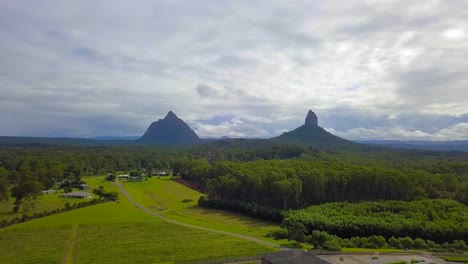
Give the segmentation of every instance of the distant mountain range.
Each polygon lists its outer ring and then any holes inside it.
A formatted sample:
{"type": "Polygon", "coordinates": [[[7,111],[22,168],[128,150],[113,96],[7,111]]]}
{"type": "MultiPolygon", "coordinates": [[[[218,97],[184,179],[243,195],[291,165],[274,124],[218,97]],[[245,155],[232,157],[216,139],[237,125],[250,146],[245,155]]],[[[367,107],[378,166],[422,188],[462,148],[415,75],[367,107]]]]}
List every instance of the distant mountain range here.
{"type": "Polygon", "coordinates": [[[468,140],[448,141],[411,141],[389,140],[361,140],[355,142],[366,144],[376,145],[393,148],[412,149],[428,150],[451,151],[468,151],[468,140]]]}
{"type": "Polygon", "coordinates": [[[136,140],[140,138],[140,136],[98,136],[94,137],[90,137],[89,139],[98,140],[126,140],[130,141],[132,140],[136,140]]]}
{"type": "Polygon", "coordinates": [[[350,141],[331,134],[319,126],[318,118],[314,112],[310,110],[307,115],[303,125],[291,131],[283,133],[282,135],[269,139],[248,138],[242,139],[232,139],[224,137],[220,138],[208,138],[202,139],[190,128],[188,124],[178,117],[171,110],[164,118],[151,123],[144,135],[140,137],[136,136],[103,136],[84,139],[82,138],[49,138],[27,137],[0,137],[0,145],[27,145],[31,146],[38,145],[86,145],[90,146],[103,145],[145,145],[149,144],[168,145],[193,145],[205,143],[216,142],[226,147],[243,145],[290,144],[309,146],[319,149],[327,149],[339,151],[370,151],[384,147],[408,149],[434,150],[447,151],[468,151],[468,140],[458,141],[410,141],[388,140],[372,140],[350,141]]]}

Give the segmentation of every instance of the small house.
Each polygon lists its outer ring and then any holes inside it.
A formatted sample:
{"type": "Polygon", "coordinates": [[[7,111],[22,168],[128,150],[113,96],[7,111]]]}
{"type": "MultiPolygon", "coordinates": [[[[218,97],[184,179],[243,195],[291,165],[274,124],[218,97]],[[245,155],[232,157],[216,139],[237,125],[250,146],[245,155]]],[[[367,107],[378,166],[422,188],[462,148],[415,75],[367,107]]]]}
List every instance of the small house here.
{"type": "Polygon", "coordinates": [[[91,188],[86,184],[80,184],[78,187],[78,189],[83,190],[88,190],[91,188]]]}
{"type": "Polygon", "coordinates": [[[64,193],[62,196],[62,198],[67,198],[84,199],[88,199],[93,198],[93,195],[89,193],[85,192],[70,192],[68,193],[64,193]]]}
{"type": "Polygon", "coordinates": [[[128,178],[128,181],[142,181],[143,180],[142,177],[138,176],[130,176],[132,177],[128,178]]]}
{"type": "Polygon", "coordinates": [[[118,175],[119,180],[126,179],[128,179],[130,176],[126,174],[121,174],[123,175],[118,175]]]}
{"type": "Polygon", "coordinates": [[[56,192],[56,190],[51,189],[49,190],[42,190],[42,194],[55,194],[56,192]]]}

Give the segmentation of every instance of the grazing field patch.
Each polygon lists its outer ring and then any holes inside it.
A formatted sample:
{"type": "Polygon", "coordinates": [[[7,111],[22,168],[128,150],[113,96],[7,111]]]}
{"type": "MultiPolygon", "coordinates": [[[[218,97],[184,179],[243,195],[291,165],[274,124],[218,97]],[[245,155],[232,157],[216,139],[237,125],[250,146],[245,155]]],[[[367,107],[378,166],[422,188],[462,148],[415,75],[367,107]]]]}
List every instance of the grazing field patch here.
{"type": "Polygon", "coordinates": [[[133,182],[123,183],[124,188],[127,190],[135,201],[159,214],[163,215],[171,219],[186,223],[215,229],[225,231],[252,236],[267,241],[279,244],[287,244],[287,240],[275,240],[264,237],[269,231],[279,227],[279,224],[261,220],[251,217],[227,211],[212,209],[206,209],[198,206],[198,200],[203,194],[187,187],[172,180],[168,177],[153,177],[147,181],[137,183],[133,182]]]}
{"type": "Polygon", "coordinates": [[[160,221],[151,223],[133,223],[84,225],[80,226],[77,236],[78,242],[77,254],[79,263],[155,263],[178,260],[207,258],[231,255],[254,255],[273,250],[273,249],[256,243],[226,235],[179,226],[160,221]]]}
{"type": "MultiPolygon", "coordinates": [[[[178,260],[217,257],[229,255],[255,255],[276,249],[237,237],[177,225],[166,222],[134,206],[125,197],[115,186],[108,182],[102,182],[98,179],[94,179],[98,184],[103,185],[107,191],[119,191],[120,195],[120,201],[104,203],[53,215],[0,229],[0,263],[7,263],[116,263],[154,263],[178,260]]],[[[182,199],[178,202],[183,204],[182,199]]]]}
{"type": "Polygon", "coordinates": [[[0,262],[7,264],[42,263],[56,263],[60,260],[61,256],[65,249],[71,233],[71,225],[66,225],[64,226],[33,228],[24,229],[24,228],[11,228],[0,229],[0,262]]]}
{"type": "Polygon", "coordinates": [[[468,256],[441,256],[441,258],[447,261],[453,262],[457,262],[468,263],[468,256]]]}

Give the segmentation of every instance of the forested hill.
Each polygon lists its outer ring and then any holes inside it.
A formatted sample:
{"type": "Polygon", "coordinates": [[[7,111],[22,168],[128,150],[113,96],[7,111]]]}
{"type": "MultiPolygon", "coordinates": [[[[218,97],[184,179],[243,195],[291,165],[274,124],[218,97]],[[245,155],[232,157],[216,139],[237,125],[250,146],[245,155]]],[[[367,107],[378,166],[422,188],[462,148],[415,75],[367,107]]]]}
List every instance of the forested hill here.
{"type": "Polygon", "coordinates": [[[369,151],[377,148],[378,147],[361,144],[343,139],[328,132],[320,126],[319,127],[318,118],[314,112],[310,110],[305,119],[304,125],[301,126],[291,131],[287,132],[270,140],[276,143],[281,143],[311,146],[317,149],[325,149],[337,151],[369,151]]]}
{"type": "Polygon", "coordinates": [[[274,143],[282,143],[302,145],[311,146],[318,149],[326,149],[338,151],[366,151],[376,149],[379,147],[374,146],[356,143],[336,136],[328,132],[321,127],[312,127],[304,125],[292,131],[286,132],[279,136],[271,139],[274,143]]]}

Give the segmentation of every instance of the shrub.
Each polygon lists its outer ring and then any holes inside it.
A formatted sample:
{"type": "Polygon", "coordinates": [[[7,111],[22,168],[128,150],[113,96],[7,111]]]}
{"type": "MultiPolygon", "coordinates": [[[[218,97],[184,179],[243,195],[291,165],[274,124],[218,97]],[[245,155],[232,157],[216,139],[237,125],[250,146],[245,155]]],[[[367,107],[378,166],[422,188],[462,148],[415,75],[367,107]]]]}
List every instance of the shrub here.
{"type": "Polygon", "coordinates": [[[329,240],[324,243],[323,244],[323,248],[327,250],[334,251],[340,251],[341,249],[341,247],[339,243],[335,240],[329,240]]]}
{"type": "Polygon", "coordinates": [[[288,237],[288,230],[281,228],[282,229],[277,229],[269,231],[267,235],[267,237],[269,237],[280,240],[281,239],[287,239],[288,237]]]}

